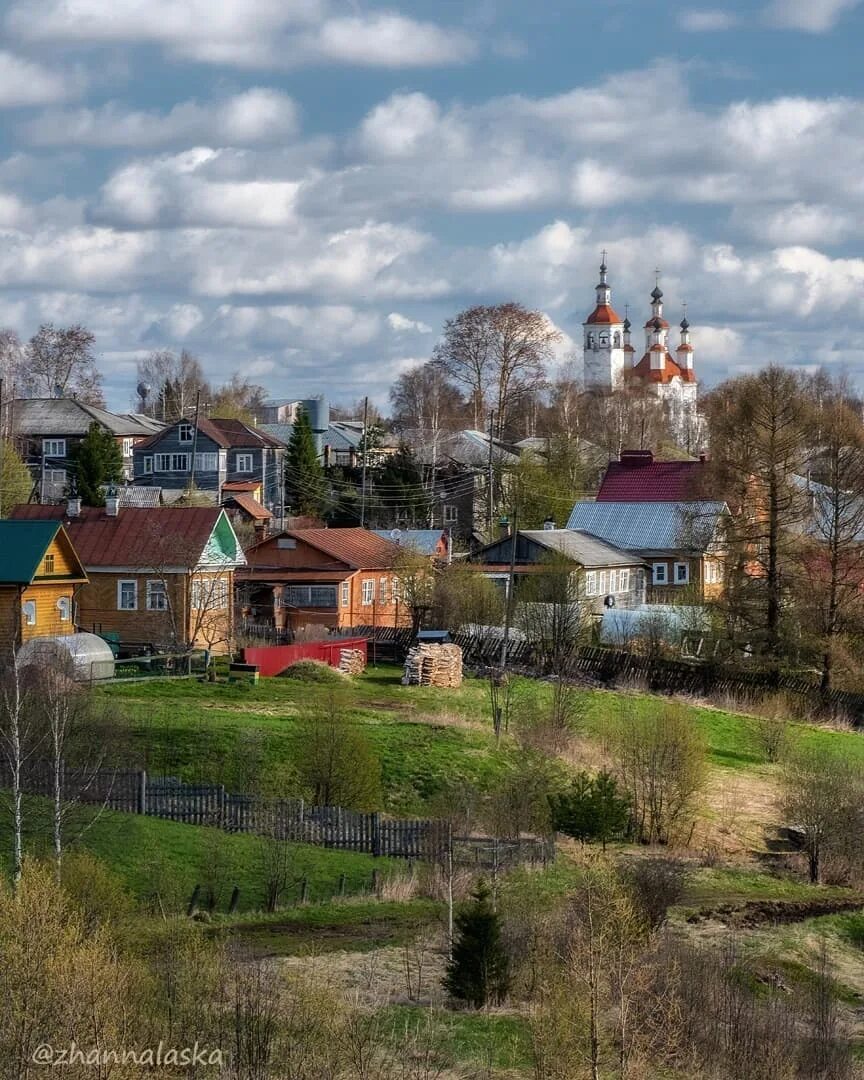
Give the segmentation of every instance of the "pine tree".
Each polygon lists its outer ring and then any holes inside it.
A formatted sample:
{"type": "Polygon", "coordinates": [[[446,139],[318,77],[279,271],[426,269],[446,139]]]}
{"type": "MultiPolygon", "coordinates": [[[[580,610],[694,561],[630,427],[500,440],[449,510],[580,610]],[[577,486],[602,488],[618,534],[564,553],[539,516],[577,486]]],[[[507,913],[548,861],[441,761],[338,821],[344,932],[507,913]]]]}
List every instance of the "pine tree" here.
{"type": "Polygon", "coordinates": [[[445,988],[453,998],[467,1002],[478,1009],[490,1002],[500,1003],[506,995],[509,985],[509,962],[501,937],[500,921],[490,902],[490,893],[484,882],[480,881],[472,896],[472,901],[456,918],[453,951],[443,982],[445,988]]]}
{"type": "Polygon", "coordinates": [[[610,774],[603,772],[592,778],[586,772],[580,772],[566,792],[551,797],[550,801],[554,825],[557,830],[583,843],[600,840],[605,850],[607,841],[624,833],[630,821],[631,805],[627,797],[621,793],[615,780],[610,774]]]}
{"type": "Polygon", "coordinates": [[[104,485],[121,480],[123,476],[123,464],[122,451],[111,433],[94,422],[90,426],[87,434],[74,449],[71,455],[75,468],[78,493],[84,506],[103,506],[105,501],[103,490],[104,485]]]}
{"type": "Polygon", "coordinates": [[[286,487],[290,495],[291,507],[296,515],[320,517],[327,505],[327,493],[323,468],[319,460],[311,425],[306,411],[301,409],[297,414],[287,448],[286,459],[286,487]]]}

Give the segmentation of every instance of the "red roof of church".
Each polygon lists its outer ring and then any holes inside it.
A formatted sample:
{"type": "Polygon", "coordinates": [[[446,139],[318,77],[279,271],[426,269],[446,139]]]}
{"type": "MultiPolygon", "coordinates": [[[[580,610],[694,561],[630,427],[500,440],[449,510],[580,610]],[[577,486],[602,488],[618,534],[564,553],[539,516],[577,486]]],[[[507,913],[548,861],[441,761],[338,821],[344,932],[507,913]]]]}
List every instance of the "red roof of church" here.
{"type": "Polygon", "coordinates": [[[629,370],[628,374],[650,382],[661,383],[671,382],[673,378],[678,377],[684,382],[696,382],[696,377],[694,370],[681,368],[667,351],[665,358],[665,366],[661,369],[651,368],[650,349],[635,366],[629,370]]]}
{"type": "MultiPolygon", "coordinates": [[[[652,317],[648,319],[644,325],[644,329],[654,329],[655,317],[652,317]]],[[[661,328],[665,328],[668,329],[670,325],[666,320],[661,317],[660,316],[659,321],[661,328]]]]}
{"type": "Polygon", "coordinates": [[[597,501],[622,502],[684,502],[693,500],[697,495],[696,487],[706,468],[704,459],[685,461],[655,461],[651,450],[636,451],[622,451],[619,462],[610,462],[596,497],[597,501]]]}
{"type": "Polygon", "coordinates": [[[586,325],[603,324],[622,324],[623,321],[610,305],[602,304],[598,305],[586,321],[586,325]]]}

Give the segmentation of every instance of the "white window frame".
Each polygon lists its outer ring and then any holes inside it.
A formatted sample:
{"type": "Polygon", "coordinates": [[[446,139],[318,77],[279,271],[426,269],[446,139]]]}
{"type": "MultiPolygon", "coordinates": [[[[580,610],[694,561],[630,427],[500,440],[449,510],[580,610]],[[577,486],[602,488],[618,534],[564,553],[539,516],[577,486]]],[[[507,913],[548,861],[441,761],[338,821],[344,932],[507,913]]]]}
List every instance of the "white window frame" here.
{"type": "Polygon", "coordinates": [[[387,576],[381,576],[379,580],[378,591],[378,599],[379,603],[384,604],[388,603],[388,591],[389,580],[387,576]]]}
{"type": "Polygon", "coordinates": [[[185,452],[173,452],[171,455],[171,472],[180,472],[185,473],[189,471],[190,463],[190,454],[185,452]]]}
{"type": "Polygon", "coordinates": [[[630,589],[630,568],[619,569],[618,578],[618,590],[619,594],[629,593],[630,589]]]}
{"type": "Polygon", "coordinates": [[[344,581],[341,583],[340,594],[341,607],[350,607],[350,581],[344,581]]]}
{"type": "Polygon", "coordinates": [[[235,454],[235,471],[239,473],[250,474],[254,472],[254,453],[243,452],[235,454]]]}
{"type": "Polygon", "coordinates": [[[218,472],[218,452],[195,453],[195,472],[218,472]]]}
{"type": "Polygon", "coordinates": [[[607,595],[607,573],[604,569],[598,572],[598,595],[603,596],[607,595]]]}
{"type": "Polygon", "coordinates": [[[178,442],[183,443],[192,443],[194,440],[194,425],[187,422],[178,424],[178,442]]]}
{"type": "Polygon", "coordinates": [[[153,466],[154,462],[153,455],[148,455],[143,457],[142,462],[142,471],[144,475],[152,475],[154,470],[153,466]]]}
{"type": "Polygon", "coordinates": [[[171,471],[170,467],[171,463],[171,454],[169,453],[159,452],[154,454],[154,471],[158,473],[167,472],[171,471]]]}
{"type": "Polygon", "coordinates": [[[615,594],[618,589],[618,571],[612,568],[609,572],[608,590],[609,594],[615,594]]]}
{"type": "Polygon", "coordinates": [[[124,458],[128,458],[132,456],[134,448],[134,439],[130,437],[125,437],[122,441],[122,455],[124,458]]]}
{"type": "Polygon", "coordinates": [[[669,585],[668,572],[668,564],[665,562],[656,562],[652,564],[652,583],[654,586],[661,585],[669,585]]]}
{"type": "Polygon", "coordinates": [[[64,437],[63,439],[42,439],[42,457],[65,458],[67,454],[67,441],[64,437]]]}
{"type": "Polygon", "coordinates": [[[134,611],[138,609],[138,583],[136,579],[121,579],[117,581],[117,611],[134,611]],[[123,605],[123,586],[131,586],[132,590],[132,601],[131,605],[123,605]]]}
{"type": "Polygon", "coordinates": [[[54,553],[49,552],[43,557],[42,572],[44,576],[55,575],[55,565],[56,565],[54,553]]]}
{"type": "Polygon", "coordinates": [[[445,504],[443,507],[443,522],[445,525],[458,523],[459,517],[459,509],[457,505],[445,504]]]}
{"type": "Polygon", "coordinates": [[[71,598],[67,597],[59,597],[56,604],[59,614],[59,618],[62,623],[70,620],[72,604],[71,598]]]}
{"type": "Polygon", "coordinates": [[[361,602],[363,606],[369,606],[375,603],[375,578],[364,578],[361,582],[361,602]]]}
{"type": "Polygon", "coordinates": [[[689,563],[685,562],[675,562],[673,570],[673,583],[676,585],[687,585],[690,581],[689,563]],[[684,570],[683,576],[679,578],[679,571],[684,570]]]}
{"type": "Polygon", "coordinates": [[[223,610],[228,607],[228,598],[229,592],[227,579],[219,577],[213,578],[193,578],[191,585],[191,606],[193,610],[223,610]]]}
{"type": "Polygon", "coordinates": [[[149,579],[146,583],[146,609],[149,611],[155,611],[160,612],[169,610],[168,595],[168,591],[166,583],[163,579],[149,579]],[[155,605],[153,601],[155,596],[159,596],[165,600],[163,605],[155,605]]]}
{"type": "Polygon", "coordinates": [[[45,469],[44,473],[46,484],[65,485],[67,481],[67,470],[63,469],[45,469]]]}
{"type": "Polygon", "coordinates": [[[391,600],[393,604],[398,603],[400,598],[400,579],[396,576],[391,577],[391,586],[390,590],[391,600]]]}
{"type": "Polygon", "coordinates": [[[22,614],[22,618],[26,626],[33,626],[37,625],[37,606],[35,600],[24,600],[21,606],[22,614]]]}
{"type": "Polygon", "coordinates": [[[587,571],[585,574],[585,597],[593,597],[597,595],[597,571],[587,571]]]}

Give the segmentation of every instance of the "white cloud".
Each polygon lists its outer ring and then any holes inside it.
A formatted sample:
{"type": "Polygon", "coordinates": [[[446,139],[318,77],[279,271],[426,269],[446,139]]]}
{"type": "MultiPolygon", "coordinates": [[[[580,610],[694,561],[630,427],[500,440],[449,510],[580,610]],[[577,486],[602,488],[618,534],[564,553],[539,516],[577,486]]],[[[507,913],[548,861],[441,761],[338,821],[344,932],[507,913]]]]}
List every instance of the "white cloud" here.
{"type": "Polygon", "coordinates": [[[769,21],[778,26],[815,33],[823,33],[831,30],[845,13],[854,9],[860,4],[861,0],[774,0],[769,5],[766,14],[769,21]]]}
{"type": "Polygon", "coordinates": [[[464,33],[397,14],[375,10],[348,17],[332,13],[326,0],[223,0],[215,5],[206,0],[115,0],[109,5],[100,0],[21,0],[8,11],[7,29],[25,40],[85,43],[114,42],[150,42],[162,46],[172,55],[205,63],[254,68],[288,68],[308,63],[336,63],[389,68],[401,68],[460,63],[473,56],[474,45],[464,33]]]}
{"type": "Polygon", "coordinates": [[[64,101],[76,96],[83,90],[83,79],[80,74],[65,73],[50,69],[40,64],[5,51],[0,51],[0,108],[43,105],[64,101]]]}
{"type": "Polygon", "coordinates": [[[432,333],[432,328],[424,322],[417,320],[413,320],[404,316],[397,312],[391,312],[387,317],[387,321],[388,325],[393,332],[397,334],[414,333],[427,334],[432,333]]]}
{"type": "Polygon", "coordinates": [[[737,19],[732,13],[718,9],[706,9],[702,10],[684,10],[679,15],[679,24],[686,32],[717,32],[732,29],[737,23],[737,19]]]}
{"type": "Polygon", "coordinates": [[[31,143],[42,146],[132,147],[138,148],[205,143],[220,146],[240,146],[275,143],[295,135],[298,127],[298,112],[295,104],[286,94],[267,88],[253,88],[223,101],[202,105],[192,101],[178,104],[167,113],[131,111],[114,102],[98,108],[47,112],[35,117],[22,128],[31,143]]]}

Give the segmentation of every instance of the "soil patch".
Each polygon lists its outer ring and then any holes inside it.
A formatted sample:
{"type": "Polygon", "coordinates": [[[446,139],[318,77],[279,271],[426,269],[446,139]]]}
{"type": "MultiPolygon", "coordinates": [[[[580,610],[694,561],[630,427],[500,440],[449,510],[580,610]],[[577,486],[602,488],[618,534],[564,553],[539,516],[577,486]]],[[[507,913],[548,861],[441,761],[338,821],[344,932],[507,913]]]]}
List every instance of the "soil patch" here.
{"type": "Polygon", "coordinates": [[[710,920],[719,921],[729,926],[740,928],[752,928],[768,924],[773,925],[794,923],[817,917],[864,909],[864,896],[845,899],[783,900],[754,900],[739,904],[723,904],[713,907],[703,907],[687,916],[687,923],[696,924],[710,920]]]}

